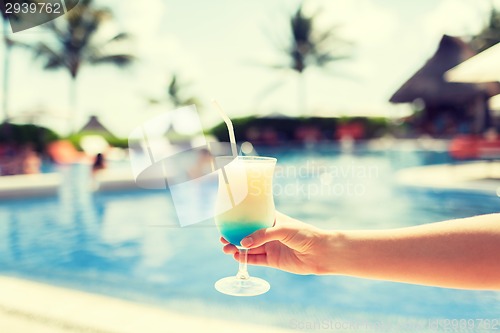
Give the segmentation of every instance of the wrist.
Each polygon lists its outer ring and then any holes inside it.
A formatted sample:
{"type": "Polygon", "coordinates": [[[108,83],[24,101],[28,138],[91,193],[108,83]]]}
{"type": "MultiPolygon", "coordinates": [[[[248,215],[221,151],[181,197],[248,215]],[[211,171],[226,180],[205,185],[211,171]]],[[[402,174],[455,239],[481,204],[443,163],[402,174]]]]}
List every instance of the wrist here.
{"type": "Polygon", "coordinates": [[[348,258],[351,251],[349,250],[350,246],[346,232],[327,230],[322,232],[321,239],[322,237],[321,247],[323,251],[321,263],[318,268],[318,274],[333,274],[337,275],[346,274],[349,270],[348,266],[350,261],[348,258]]]}

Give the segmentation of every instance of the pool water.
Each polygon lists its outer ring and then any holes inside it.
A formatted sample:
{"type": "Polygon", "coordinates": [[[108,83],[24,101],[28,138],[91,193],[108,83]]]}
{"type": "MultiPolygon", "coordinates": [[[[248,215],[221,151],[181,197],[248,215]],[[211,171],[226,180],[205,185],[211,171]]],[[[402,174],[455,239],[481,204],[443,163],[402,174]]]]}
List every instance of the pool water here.
{"type": "MultiPolygon", "coordinates": [[[[182,228],[178,227],[176,216],[167,191],[137,190],[102,193],[89,191],[91,181],[87,166],[59,167],[66,180],[57,197],[0,202],[0,273],[127,299],[203,316],[218,317],[301,330],[399,331],[406,332],[418,324],[418,332],[436,330],[431,320],[475,319],[500,320],[500,293],[489,291],[469,291],[421,286],[338,276],[301,276],[261,267],[250,267],[250,274],[266,279],[271,285],[271,291],[259,297],[237,298],[219,294],[212,286],[219,278],[237,273],[237,262],[222,253],[218,233],[213,221],[182,228]]],[[[370,150],[361,146],[349,153],[341,153],[335,145],[311,148],[289,147],[277,149],[259,148],[260,154],[278,158],[274,188],[276,208],[284,213],[324,228],[337,229],[379,229],[414,225],[500,211],[500,199],[495,195],[439,190],[418,189],[399,186],[394,179],[396,171],[404,167],[449,162],[446,152],[391,149],[387,151],[370,150]]],[[[193,210],[198,201],[193,197],[193,210]]]]}

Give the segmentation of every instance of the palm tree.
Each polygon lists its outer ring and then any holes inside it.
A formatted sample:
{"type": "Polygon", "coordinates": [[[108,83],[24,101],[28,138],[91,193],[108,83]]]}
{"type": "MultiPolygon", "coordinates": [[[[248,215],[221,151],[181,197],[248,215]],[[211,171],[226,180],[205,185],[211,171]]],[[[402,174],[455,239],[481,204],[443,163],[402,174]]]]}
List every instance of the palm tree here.
{"type": "Polygon", "coordinates": [[[200,106],[200,101],[193,95],[186,93],[191,83],[183,81],[180,81],[178,75],[174,73],[171,78],[168,84],[165,97],[158,99],[152,98],[148,100],[152,104],[159,104],[164,102],[168,102],[175,108],[182,106],[193,104],[200,106]]]}
{"type": "MultiPolygon", "coordinates": [[[[52,42],[40,42],[34,45],[27,46],[34,51],[35,57],[44,60],[44,68],[48,70],[65,69],[69,74],[71,78],[70,98],[72,111],[76,114],[77,100],[77,79],[82,67],[86,65],[94,65],[107,64],[122,67],[129,65],[135,59],[133,55],[114,49],[121,43],[129,40],[130,36],[126,33],[116,33],[111,38],[99,39],[102,24],[112,19],[112,12],[108,9],[95,7],[92,0],[81,0],[78,6],[62,17],[43,26],[52,33],[52,42]]],[[[75,130],[73,122],[70,130],[75,130]]],[[[74,114],[70,119],[76,119],[74,114]]]]}
{"type": "Polygon", "coordinates": [[[498,10],[492,5],[492,7],[488,21],[483,28],[477,35],[472,37],[470,44],[477,52],[481,52],[490,47],[500,42],[500,11],[498,10]]]}
{"type": "Polygon", "coordinates": [[[185,82],[180,82],[177,75],[173,74],[168,86],[168,91],[167,89],[169,99],[174,106],[174,107],[178,107],[186,105],[195,104],[200,104],[197,98],[193,96],[186,94],[186,90],[190,84],[185,82]]]}
{"type": "Polygon", "coordinates": [[[7,122],[9,118],[9,74],[11,54],[13,44],[9,37],[7,32],[10,27],[9,24],[9,18],[7,14],[2,10],[3,33],[4,53],[3,79],[2,82],[3,93],[2,96],[3,98],[2,105],[4,122],[7,122]]]}
{"type": "Polygon", "coordinates": [[[288,41],[284,47],[279,47],[280,52],[284,55],[287,60],[286,64],[279,64],[271,67],[275,69],[286,70],[291,70],[298,75],[298,98],[299,114],[306,112],[306,98],[305,75],[306,70],[312,67],[327,68],[334,62],[350,58],[350,43],[338,37],[335,25],[323,31],[319,31],[316,26],[317,18],[320,12],[318,11],[311,15],[305,15],[302,3],[295,12],[289,19],[289,34],[288,41]]]}
{"type": "Polygon", "coordinates": [[[11,58],[12,49],[15,45],[14,41],[9,38],[8,31],[11,29],[10,24],[10,20],[19,20],[22,18],[14,13],[7,14],[5,10],[4,4],[1,5],[2,27],[3,25],[2,37],[4,45],[4,60],[2,77],[2,88],[3,92],[2,97],[3,97],[2,104],[4,123],[9,120],[9,73],[11,58]]]}

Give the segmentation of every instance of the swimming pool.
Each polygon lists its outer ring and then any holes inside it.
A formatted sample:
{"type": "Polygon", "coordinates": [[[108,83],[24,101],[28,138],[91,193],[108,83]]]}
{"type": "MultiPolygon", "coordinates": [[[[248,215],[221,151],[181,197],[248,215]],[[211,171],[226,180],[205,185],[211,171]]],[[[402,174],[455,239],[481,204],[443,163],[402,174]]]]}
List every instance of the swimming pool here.
{"type": "MultiPolygon", "coordinates": [[[[0,273],[156,305],[201,316],[221,317],[300,330],[363,331],[434,331],[444,329],[445,320],[462,319],[500,320],[500,293],[485,291],[468,291],[429,287],[337,276],[299,276],[263,267],[250,267],[250,273],[270,281],[272,291],[262,296],[250,298],[236,298],[219,294],[212,286],[218,278],[236,273],[237,263],[221,252],[218,233],[213,224],[207,223],[184,228],[177,227],[175,214],[167,193],[163,191],[134,190],[121,192],[95,193],[88,191],[89,181],[87,168],[83,166],[60,168],[67,181],[57,197],[0,202],[0,273]]],[[[278,157],[278,167],[275,179],[275,198],[277,209],[287,214],[325,228],[349,229],[360,228],[387,228],[413,225],[499,211],[500,200],[497,196],[444,190],[428,190],[402,187],[395,183],[393,176],[402,167],[449,162],[446,152],[390,149],[386,151],[371,150],[361,146],[349,153],[341,153],[336,146],[319,146],[312,149],[299,147],[259,148],[259,154],[278,157]]]]}

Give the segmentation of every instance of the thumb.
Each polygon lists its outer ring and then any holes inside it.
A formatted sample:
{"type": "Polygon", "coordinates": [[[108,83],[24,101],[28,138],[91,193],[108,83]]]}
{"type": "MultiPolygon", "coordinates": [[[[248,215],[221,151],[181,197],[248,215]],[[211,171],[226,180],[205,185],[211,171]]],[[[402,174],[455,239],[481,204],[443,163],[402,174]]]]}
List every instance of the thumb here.
{"type": "Polygon", "coordinates": [[[259,230],[246,237],[240,242],[243,247],[251,248],[260,246],[268,242],[273,241],[279,241],[287,245],[293,245],[289,244],[293,237],[298,231],[293,229],[285,227],[275,226],[268,228],[259,230]]]}

